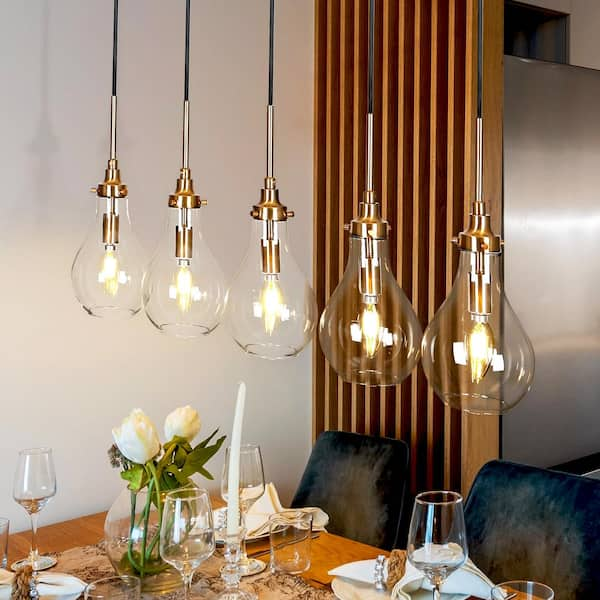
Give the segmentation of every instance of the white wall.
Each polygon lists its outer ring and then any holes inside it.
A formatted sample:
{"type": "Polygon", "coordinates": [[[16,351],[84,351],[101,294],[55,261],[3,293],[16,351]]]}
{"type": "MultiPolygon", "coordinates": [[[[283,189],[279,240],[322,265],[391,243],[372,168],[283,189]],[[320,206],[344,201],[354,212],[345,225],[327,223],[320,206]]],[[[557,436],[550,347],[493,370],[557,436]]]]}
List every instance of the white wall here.
{"type": "MultiPolygon", "coordinates": [[[[205,435],[215,426],[230,431],[237,380],[246,379],[250,393],[244,438],[263,445],[267,477],[277,483],[287,500],[296,485],[310,449],[311,348],[294,360],[274,363],[245,356],[221,327],[206,339],[187,344],[157,333],[143,314],[126,323],[110,323],[88,317],[73,298],[70,281],[71,262],[94,212],[95,201],[88,189],[102,178],[108,150],[108,113],[110,89],[112,2],[105,0],[36,0],[0,4],[0,171],[3,184],[0,205],[0,274],[2,301],[0,384],[3,407],[0,422],[0,514],[11,517],[14,531],[27,526],[26,514],[11,499],[12,477],[18,448],[45,445],[54,447],[60,491],[41,517],[41,525],[108,508],[122,486],[117,472],[110,469],[106,457],[112,429],[132,407],[141,407],[160,423],[172,408],[190,402],[203,416],[205,435]]],[[[249,206],[257,200],[264,172],[268,0],[196,0],[192,3],[191,92],[191,164],[197,190],[211,202],[202,212],[204,233],[228,277],[233,275],[244,254],[250,230],[249,206]]],[[[123,178],[129,186],[134,227],[149,254],[162,231],[168,195],[173,189],[179,168],[183,63],[184,1],[128,0],[121,2],[119,97],[119,157],[123,178]]],[[[313,2],[277,0],[276,127],[276,171],[283,199],[297,214],[290,228],[292,249],[307,274],[311,269],[312,161],[313,2]]],[[[208,464],[218,477],[222,458],[208,464]]]]}
{"type": "Polygon", "coordinates": [[[598,24],[600,24],[600,3],[596,0],[533,0],[526,3],[570,14],[570,34],[570,64],[592,68],[600,70],[600,39],[598,35],[598,24]]]}

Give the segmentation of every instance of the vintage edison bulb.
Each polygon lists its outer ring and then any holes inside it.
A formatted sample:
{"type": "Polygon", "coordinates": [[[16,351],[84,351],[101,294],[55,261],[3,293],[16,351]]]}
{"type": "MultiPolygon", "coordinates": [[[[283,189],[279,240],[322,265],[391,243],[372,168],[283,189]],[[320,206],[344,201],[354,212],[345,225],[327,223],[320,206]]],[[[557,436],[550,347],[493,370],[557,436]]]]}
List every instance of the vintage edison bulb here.
{"type": "Polygon", "coordinates": [[[254,220],[249,248],[245,258],[228,292],[226,322],[235,341],[246,352],[266,359],[280,359],[297,355],[311,340],[316,325],[317,309],[314,293],[305,276],[290,253],[287,244],[287,222],[272,222],[274,236],[279,242],[280,269],[278,273],[263,273],[262,253],[261,249],[267,226],[267,221],[254,220]]]}
{"type": "Polygon", "coordinates": [[[139,312],[142,306],[141,293],[144,260],[142,250],[133,233],[129,216],[127,198],[112,199],[97,197],[96,219],[74,259],[71,271],[72,284],[76,297],[84,309],[91,315],[99,317],[117,319],[129,318],[139,312]],[[110,203],[114,201],[114,212],[118,217],[118,243],[105,243],[103,239],[103,225],[104,215],[110,213],[110,203]]]}
{"type": "Polygon", "coordinates": [[[225,306],[226,288],[222,272],[201,234],[198,209],[182,209],[169,207],[168,212],[167,229],[148,267],[143,284],[143,302],[145,311],[151,323],[162,332],[176,337],[188,339],[195,338],[208,334],[214,330],[220,322],[225,306]],[[191,257],[176,257],[176,227],[181,224],[181,210],[187,211],[187,222],[192,228],[191,257]]]}
{"type": "Polygon", "coordinates": [[[374,255],[379,256],[379,267],[377,271],[379,294],[368,294],[364,287],[364,277],[360,274],[364,264],[364,241],[359,237],[350,236],[349,255],[344,274],[320,319],[319,338],[325,356],[338,375],[346,381],[367,385],[384,386],[398,384],[409,375],[418,362],[422,329],[411,304],[398,284],[389,264],[388,239],[376,239],[372,241],[374,255]]]}
{"type": "Polygon", "coordinates": [[[467,250],[461,250],[459,268],[452,290],[425,331],[422,344],[422,364],[426,375],[435,392],[446,405],[474,414],[502,414],[517,404],[530,388],[533,379],[535,362],[533,348],[504,292],[501,281],[501,254],[489,253],[490,297],[490,315],[479,314],[469,311],[469,299],[471,272],[474,268],[476,254],[467,250]]]}

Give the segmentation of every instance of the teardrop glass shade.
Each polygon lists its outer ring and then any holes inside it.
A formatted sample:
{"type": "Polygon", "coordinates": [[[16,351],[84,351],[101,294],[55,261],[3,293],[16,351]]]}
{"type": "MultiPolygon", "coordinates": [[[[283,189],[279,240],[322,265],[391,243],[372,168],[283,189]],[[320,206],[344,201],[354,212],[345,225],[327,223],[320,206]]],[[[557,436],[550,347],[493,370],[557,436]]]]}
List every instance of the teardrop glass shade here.
{"type": "Polygon", "coordinates": [[[98,317],[112,319],[127,319],[138,313],[142,305],[141,290],[144,262],[142,249],[133,232],[129,215],[127,198],[114,199],[114,212],[119,218],[118,243],[108,244],[103,243],[103,223],[104,215],[109,213],[111,199],[97,198],[96,219],[74,259],[71,271],[71,277],[75,296],[88,314],[98,317]]]}
{"type": "Polygon", "coordinates": [[[325,356],[333,368],[343,380],[364,385],[386,386],[398,384],[407,377],[417,364],[419,358],[422,329],[411,304],[398,283],[390,268],[389,259],[388,240],[373,240],[374,253],[380,257],[381,290],[376,300],[361,293],[361,276],[362,238],[350,236],[349,255],[343,278],[334,291],[320,320],[319,339],[325,356]]]}
{"type": "Polygon", "coordinates": [[[530,389],[534,374],[535,359],[532,345],[510,304],[502,286],[500,254],[488,254],[491,280],[490,293],[491,308],[488,317],[469,312],[470,274],[472,264],[477,254],[461,249],[459,268],[451,293],[442,305],[425,331],[422,344],[422,365],[429,382],[440,399],[447,405],[469,413],[495,415],[504,413],[516,405],[530,389]]]}
{"type": "Polygon", "coordinates": [[[287,245],[287,222],[273,222],[274,233],[279,242],[280,273],[264,273],[262,263],[262,239],[266,222],[254,220],[249,248],[244,260],[228,292],[226,321],[232,336],[236,342],[245,352],[267,359],[281,359],[295,356],[310,342],[315,329],[318,315],[315,295],[308,281],[291,254],[287,245]]]}
{"type": "Polygon", "coordinates": [[[226,299],[226,289],[223,273],[203,238],[197,217],[200,209],[186,209],[189,213],[187,222],[191,224],[192,255],[190,259],[176,258],[176,228],[180,222],[180,208],[168,208],[167,228],[149,265],[143,281],[143,301],[145,312],[152,324],[162,332],[179,338],[190,339],[209,334],[218,326],[224,311],[226,299]],[[192,213],[196,221],[192,222],[192,213]]]}

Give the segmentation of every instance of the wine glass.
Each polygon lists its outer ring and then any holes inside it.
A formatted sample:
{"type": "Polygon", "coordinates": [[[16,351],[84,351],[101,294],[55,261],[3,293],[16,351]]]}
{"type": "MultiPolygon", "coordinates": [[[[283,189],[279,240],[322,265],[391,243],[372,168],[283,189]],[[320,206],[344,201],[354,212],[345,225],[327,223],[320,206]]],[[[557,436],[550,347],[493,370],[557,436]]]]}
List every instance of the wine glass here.
{"type": "MultiPolygon", "coordinates": [[[[238,494],[240,498],[240,511],[242,515],[242,521],[245,525],[247,513],[251,507],[265,492],[265,482],[263,464],[260,448],[257,444],[243,444],[240,449],[240,473],[238,494]]],[[[242,542],[239,564],[240,574],[244,576],[253,575],[261,572],[266,568],[266,564],[261,560],[248,558],[246,550],[246,543],[245,538],[242,542]]],[[[227,447],[222,477],[221,488],[222,498],[227,502],[229,493],[228,483],[230,448],[227,447]]]]}
{"type": "Polygon", "coordinates": [[[196,488],[184,488],[168,493],[164,503],[160,536],[160,554],[163,560],[171,565],[181,573],[184,586],[184,600],[190,600],[192,579],[197,568],[215,552],[215,536],[213,524],[213,514],[209,496],[206,491],[196,488]]]}
{"type": "Polygon", "coordinates": [[[463,500],[460,494],[448,491],[423,492],[416,497],[409,530],[407,552],[408,559],[414,567],[423,572],[432,585],[434,600],[441,600],[441,586],[448,576],[464,564],[468,556],[468,550],[463,509],[463,500]]]}
{"type": "Polygon", "coordinates": [[[19,452],[14,482],[13,495],[14,500],[24,508],[30,516],[32,533],[31,542],[31,549],[29,557],[14,564],[12,568],[18,568],[26,564],[31,564],[33,571],[48,569],[56,564],[56,559],[48,556],[39,556],[37,542],[38,514],[56,494],[56,478],[51,448],[33,448],[23,450],[19,452]]]}

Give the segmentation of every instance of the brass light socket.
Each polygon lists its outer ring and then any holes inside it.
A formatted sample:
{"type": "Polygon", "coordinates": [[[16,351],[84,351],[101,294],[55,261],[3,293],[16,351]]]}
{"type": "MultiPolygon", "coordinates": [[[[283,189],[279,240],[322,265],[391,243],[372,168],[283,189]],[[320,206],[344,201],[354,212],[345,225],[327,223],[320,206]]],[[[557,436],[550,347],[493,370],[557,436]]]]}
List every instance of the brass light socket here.
{"type": "Polygon", "coordinates": [[[195,194],[193,185],[193,181],[191,177],[191,170],[185,167],[180,170],[180,174],[177,181],[175,193],[170,195],[168,203],[169,207],[176,208],[184,208],[195,209],[206,205],[207,201],[201,199],[199,195],[195,194]]]}
{"type": "Polygon", "coordinates": [[[352,236],[368,239],[388,239],[389,223],[382,218],[380,204],[376,200],[374,191],[364,191],[363,198],[359,205],[359,215],[348,225],[344,228],[349,231],[352,236]]]}
{"type": "Polygon", "coordinates": [[[269,221],[285,221],[289,218],[294,217],[294,212],[287,209],[279,200],[279,191],[276,187],[276,181],[274,177],[266,177],[264,186],[261,190],[259,203],[251,209],[250,216],[256,220],[269,221]]]}
{"type": "Polygon", "coordinates": [[[469,289],[469,313],[477,315],[491,315],[491,286],[489,281],[485,281],[485,275],[482,273],[476,273],[474,277],[471,277],[469,289]]]}
{"type": "Polygon", "coordinates": [[[192,227],[182,227],[178,225],[176,227],[176,242],[175,255],[177,259],[184,259],[191,260],[193,255],[192,253],[193,247],[193,232],[192,227]]]}
{"type": "Polygon", "coordinates": [[[116,245],[119,241],[119,216],[113,212],[103,213],[102,237],[104,245],[116,245]]]}
{"type": "Polygon", "coordinates": [[[268,240],[262,240],[261,248],[262,260],[262,272],[265,274],[276,274],[280,273],[280,248],[278,240],[266,239],[268,240]]]}
{"type": "Polygon", "coordinates": [[[104,181],[98,184],[96,188],[92,188],[92,192],[96,193],[97,197],[110,198],[123,198],[127,196],[128,192],[127,186],[121,181],[119,168],[117,159],[109,159],[107,169],[106,167],[104,181]]]}

